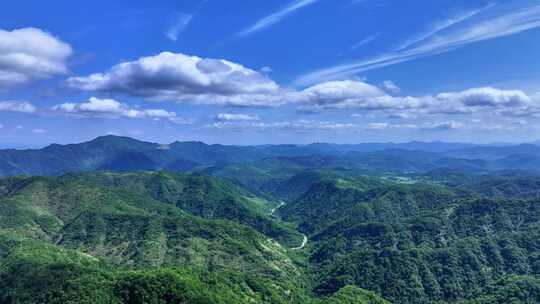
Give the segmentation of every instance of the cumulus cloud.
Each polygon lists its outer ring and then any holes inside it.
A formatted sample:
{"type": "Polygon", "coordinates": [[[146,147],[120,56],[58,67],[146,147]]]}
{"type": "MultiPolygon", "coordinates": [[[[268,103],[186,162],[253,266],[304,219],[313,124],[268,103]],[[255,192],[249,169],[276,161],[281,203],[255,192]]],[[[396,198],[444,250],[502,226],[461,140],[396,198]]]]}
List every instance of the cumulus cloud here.
{"type": "Polygon", "coordinates": [[[48,33],[36,28],[23,28],[10,31],[0,30],[0,88],[7,88],[17,85],[26,83],[32,80],[46,78],[67,73],[66,60],[72,53],[72,49],[70,45],[64,42],[48,33]]]}
{"type": "Polygon", "coordinates": [[[113,93],[121,93],[134,96],[140,96],[158,100],[169,100],[195,103],[240,106],[273,106],[282,101],[275,95],[281,92],[278,85],[263,74],[227,60],[202,58],[195,56],[189,56],[179,53],[165,52],[155,56],[144,57],[135,61],[120,63],[104,73],[97,73],[82,77],[72,77],[67,80],[69,86],[83,90],[113,93]]]}
{"type": "Polygon", "coordinates": [[[158,120],[163,119],[173,122],[183,122],[184,120],[178,117],[176,113],[164,110],[165,109],[136,109],[113,99],[103,99],[92,97],[88,101],[81,103],[64,103],[52,107],[52,111],[57,113],[80,117],[121,118],[119,117],[132,118],[141,118],[154,119],[158,120]]]}
{"type": "Polygon", "coordinates": [[[36,107],[30,103],[21,101],[0,101],[0,111],[11,112],[33,113],[37,111],[36,107]]]}
{"type": "MultiPolygon", "coordinates": [[[[436,95],[414,96],[397,96],[391,95],[378,87],[359,81],[345,80],[343,81],[329,81],[309,87],[301,91],[289,94],[289,99],[299,104],[300,108],[304,110],[319,111],[331,109],[349,109],[391,112],[394,118],[402,118],[411,117],[415,114],[469,114],[492,110],[494,114],[521,116],[540,112],[540,104],[535,97],[530,97],[520,90],[502,90],[490,87],[468,89],[463,91],[441,93],[436,95]]],[[[391,82],[385,85],[393,86],[391,82]]]]}
{"type": "Polygon", "coordinates": [[[483,88],[474,88],[460,92],[444,93],[437,95],[437,99],[443,101],[459,102],[466,106],[475,107],[481,107],[485,106],[492,107],[504,106],[511,107],[519,107],[531,105],[532,99],[523,92],[516,90],[501,90],[489,87],[483,88]]]}
{"type": "Polygon", "coordinates": [[[258,115],[238,114],[224,113],[220,113],[216,115],[214,119],[217,121],[255,121],[259,120],[259,119],[258,115]]]}
{"type": "Polygon", "coordinates": [[[398,93],[402,90],[392,81],[390,80],[386,80],[381,83],[381,87],[386,91],[390,93],[398,93]]]}
{"type": "Polygon", "coordinates": [[[46,130],[40,128],[36,128],[32,130],[33,133],[40,134],[46,133],[46,130]]]}
{"type": "Polygon", "coordinates": [[[426,123],[420,126],[420,129],[425,130],[443,131],[445,130],[462,129],[464,126],[464,124],[460,122],[454,121],[449,121],[445,122],[426,123]]]}
{"type": "Polygon", "coordinates": [[[291,95],[292,99],[299,104],[304,109],[312,109],[318,111],[326,109],[355,109],[372,110],[421,108],[425,102],[419,98],[411,97],[394,97],[389,95],[379,87],[359,81],[346,80],[342,81],[335,81],[325,82],[305,89],[297,93],[291,95]]]}
{"type": "Polygon", "coordinates": [[[134,61],[121,63],[104,72],[81,77],[72,77],[67,80],[69,86],[83,90],[111,94],[121,94],[143,97],[150,100],[164,100],[196,104],[247,107],[268,107],[294,104],[299,112],[316,113],[326,110],[333,110],[381,111],[394,118],[414,117],[423,114],[465,115],[488,111],[501,115],[517,116],[540,115],[539,98],[529,96],[520,90],[503,90],[490,87],[476,88],[461,91],[419,96],[408,96],[400,94],[400,88],[390,80],[385,81],[378,85],[373,85],[360,80],[344,80],[323,82],[300,90],[283,89],[265,74],[226,60],[203,58],[176,53],[165,52],[154,56],[144,57],[134,61]]]}

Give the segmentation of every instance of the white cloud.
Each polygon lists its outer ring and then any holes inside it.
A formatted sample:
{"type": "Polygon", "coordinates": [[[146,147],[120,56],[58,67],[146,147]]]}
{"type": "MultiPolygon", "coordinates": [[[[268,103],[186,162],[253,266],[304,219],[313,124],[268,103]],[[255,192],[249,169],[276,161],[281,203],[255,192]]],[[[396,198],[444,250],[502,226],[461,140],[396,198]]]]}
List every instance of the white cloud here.
{"type": "MultiPolygon", "coordinates": [[[[435,95],[417,96],[392,96],[375,86],[359,81],[343,80],[345,81],[331,81],[312,86],[301,91],[289,94],[289,100],[296,102],[303,111],[319,112],[323,110],[340,109],[353,109],[369,111],[387,111],[396,118],[402,118],[413,117],[417,114],[469,114],[492,110],[495,113],[506,113],[525,116],[529,113],[540,112],[540,102],[534,102],[535,99],[528,96],[523,92],[518,90],[502,90],[490,87],[474,88],[458,92],[446,92],[435,95]]],[[[390,87],[396,85],[387,82],[386,85],[390,87]]]]}
{"type": "Polygon", "coordinates": [[[265,122],[245,122],[221,121],[206,126],[208,127],[220,129],[230,129],[238,131],[254,130],[263,131],[279,130],[300,131],[304,132],[315,131],[353,131],[359,127],[356,124],[321,121],[307,120],[297,120],[295,121],[288,121],[267,123],[265,122]]]}
{"type": "Polygon", "coordinates": [[[46,133],[46,130],[40,128],[36,128],[32,130],[33,133],[40,134],[46,133]]]}
{"type": "Polygon", "coordinates": [[[387,115],[387,118],[394,119],[410,119],[418,117],[412,113],[400,112],[394,112],[396,113],[391,113],[387,115]]]}
{"type": "Polygon", "coordinates": [[[259,119],[258,115],[239,114],[223,113],[218,113],[220,114],[216,115],[214,119],[217,121],[254,121],[259,120],[259,119]]]}
{"type": "Polygon", "coordinates": [[[392,126],[388,123],[370,123],[367,127],[366,129],[369,130],[381,130],[389,128],[389,126],[392,126]]]}
{"type": "Polygon", "coordinates": [[[301,76],[294,82],[298,85],[308,85],[324,81],[347,78],[353,75],[366,71],[396,64],[427,56],[444,53],[469,44],[490,39],[507,36],[531,29],[540,27],[540,5],[525,1],[523,1],[518,5],[507,7],[503,5],[491,6],[466,12],[437,23],[427,32],[415,36],[394,50],[375,57],[335,66],[315,71],[301,76]]]}
{"type": "Polygon", "coordinates": [[[268,74],[274,72],[274,71],[271,67],[265,66],[261,68],[260,71],[265,74],[268,74]]]}
{"type": "Polygon", "coordinates": [[[376,131],[394,129],[411,129],[429,131],[444,131],[458,129],[462,129],[466,126],[463,123],[455,121],[445,121],[441,122],[431,122],[420,124],[393,124],[384,122],[378,123],[371,123],[367,125],[366,130],[371,131],[376,131]]]}
{"type": "Polygon", "coordinates": [[[174,19],[172,23],[168,29],[166,30],[165,35],[169,40],[176,42],[178,39],[180,35],[187,27],[190,23],[193,17],[193,15],[182,13],[179,13],[175,14],[174,19]]]}
{"type": "Polygon", "coordinates": [[[237,37],[244,37],[263,30],[279,22],[284,18],[296,11],[304,7],[319,1],[320,0],[295,0],[280,10],[261,19],[251,26],[241,31],[236,34],[237,37]]]}
{"type": "Polygon", "coordinates": [[[460,12],[451,17],[447,19],[438,21],[430,25],[428,30],[425,32],[417,34],[401,43],[396,49],[396,51],[404,50],[413,46],[432,37],[437,34],[451,27],[475,16],[483,12],[492,8],[495,4],[491,4],[483,8],[460,12]]]}
{"type": "Polygon", "coordinates": [[[218,59],[208,59],[176,53],[165,52],[155,56],[141,58],[135,61],[121,63],[112,67],[109,71],[102,73],[97,73],[84,77],[72,77],[67,80],[69,86],[83,90],[126,94],[134,96],[141,96],[157,100],[168,100],[201,104],[229,105],[238,106],[275,106],[279,99],[280,88],[276,83],[263,74],[229,61],[218,59]]]}
{"type": "Polygon", "coordinates": [[[120,118],[118,117],[132,118],[165,119],[173,122],[182,121],[174,112],[167,111],[163,109],[136,109],[112,99],[103,99],[92,97],[87,102],[79,103],[64,103],[52,107],[52,111],[58,113],[81,117],[120,118]]]}
{"type": "Polygon", "coordinates": [[[395,97],[391,96],[376,86],[359,81],[346,80],[342,81],[331,81],[312,86],[301,91],[291,95],[294,101],[298,103],[303,109],[310,109],[317,111],[328,109],[354,109],[373,110],[396,109],[404,109],[419,108],[423,106],[425,102],[419,98],[411,97],[395,97]]]}
{"type": "MultiPolygon", "coordinates": [[[[229,61],[216,59],[209,59],[166,52],[158,55],[116,65],[106,72],[93,74],[85,77],[73,77],[68,79],[69,86],[83,90],[144,97],[150,100],[165,100],[195,104],[248,107],[267,107],[294,104],[299,112],[314,113],[332,109],[352,109],[366,111],[382,111],[394,118],[409,118],[424,114],[471,114],[492,109],[498,115],[518,116],[540,115],[540,98],[527,96],[524,92],[517,90],[502,90],[490,87],[474,88],[457,92],[446,92],[434,95],[416,96],[399,95],[400,88],[389,79],[377,86],[358,80],[346,80],[322,82],[299,91],[283,89],[268,77],[258,72],[229,61]]],[[[158,112],[153,113],[144,113],[139,110],[131,109],[132,116],[156,116],[158,112]]],[[[126,113],[126,106],[110,105],[118,113],[126,113]]],[[[75,104],[63,104],[64,111],[69,111],[75,104]]],[[[83,106],[79,106],[78,111],[93,112],[83,106]]]]}
{"type": "Polygon", "coordinates": [[[37,111],[36,107],[30,103],[21,101],[0,101],[0,111],[12,112],[33,113],[37,111]]]}
{"type": "Polygon", "coordinates": [[[461,103],[466,106],[473,107],[480,107],[484,106],[495,107],[501,106],[512,107],[530,106],[532,102],[531,98],[521,91],[517,90],[501,90],[489,87],[483,88],[474,88],[460,92],[444,93],[437,95],[437,99],[443,101],[452,101],[461,103]]]}
{"type": "Polygon", "coordinates": [[[390,80],[386,80],[381,83],[381,87],[386,91],[392,93],[398,93],[402,90],[392,81],[390,80]]]}
{"type": "Polygon", "coordinates": [[[351,47],[351,50],[356,50],[361,47],[368,44],[373,41],[381,35],[381,33],[377,33],[366,37],[362,39],[356,43],[351,47]]]}
{"type": "Polygon", "coordinates": [[[72,53],[71,46],[48,33],[36,28],[23,28],[10,31],[0,30],[0,88],[8,88],[16,85],[23,84],[35,79],[48,78],[57,75],[61,75],[67,73],[66,60],[72,53]]]}
{"type": "Polygon", "coordinates": [[[426,123],[420,126],[420,129],[424,130],[437,131],[442,131],[449,130],[460,129],[464,128],[464,124],[460,122],[454,121],[448,121],[446,122],[445,122],[426,123]]]}

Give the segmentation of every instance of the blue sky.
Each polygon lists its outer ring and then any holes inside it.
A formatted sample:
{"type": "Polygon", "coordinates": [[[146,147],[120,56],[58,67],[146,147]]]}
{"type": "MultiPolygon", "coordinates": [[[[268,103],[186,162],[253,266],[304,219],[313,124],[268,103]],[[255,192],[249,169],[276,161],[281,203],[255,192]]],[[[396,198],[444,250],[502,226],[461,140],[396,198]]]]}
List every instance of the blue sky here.
{"type": "Polygon", "coordinates": [[[343,143],[403,141],[525,142],[539,139],[540,119],[540,1],[433,0],[429,1],[373,0],[185,1],[39,1],[19,0],[5,3],[0,15],[0,141],[5,144],[41,145],[53,142],[78,142],[105,134],[117,134],[159,142],[179,140],[200,140],[211,143],[245,144],[331,142],[343,143]]]}

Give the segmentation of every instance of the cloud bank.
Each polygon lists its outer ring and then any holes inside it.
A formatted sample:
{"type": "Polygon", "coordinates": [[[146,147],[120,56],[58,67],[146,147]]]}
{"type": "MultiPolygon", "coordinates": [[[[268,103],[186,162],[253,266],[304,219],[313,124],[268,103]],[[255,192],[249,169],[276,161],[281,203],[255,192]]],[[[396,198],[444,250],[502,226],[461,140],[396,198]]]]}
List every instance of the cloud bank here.
{"type": "Polygon", "coordinates": [[[52,107],[51,111],[56,114],[63,114],[69,116],[91,118],[109,118],[113,119],[120,118],[142,118],[158,120],[168,120],[168,121],[180,123],[186,121],[176,116],[178,115],[174,112],[167,111],[163,109],[137,109],[113,99],[102,99],[94,97],[90,97],[88,101],[80,103],[64,103],[52,107]]]}
{"type": "Polygon", "coordinates": [[[279,86],[265,75],[236,63],[221,59],[202,58],[195,56],[190,56],[179,53],[164,52],[155,56],[144,57],[134,61],[121,63],[102,73],[97,73],[82,77],[72,77],[67,80],[68,85],[73,88],[89,91],[108,93],[119,93],[134,96],[145,97],[156,100],[168,100],[201,104],[208,104],[242,106],[272,106],[277,105],[278,100],[275,96],[280,90],[279,86]]]}
{"type": "Polygon", "coordinates": [[[40,79],[49,78],[58,75],[62,75],[67,73],[66,61],[72,53],[72,49],[70,45],[46,32],[36,28],[23,28],[10,31],[0,30],[0,88],[8,88],[18,85],[24,84],[36,79],[40,79]]]}

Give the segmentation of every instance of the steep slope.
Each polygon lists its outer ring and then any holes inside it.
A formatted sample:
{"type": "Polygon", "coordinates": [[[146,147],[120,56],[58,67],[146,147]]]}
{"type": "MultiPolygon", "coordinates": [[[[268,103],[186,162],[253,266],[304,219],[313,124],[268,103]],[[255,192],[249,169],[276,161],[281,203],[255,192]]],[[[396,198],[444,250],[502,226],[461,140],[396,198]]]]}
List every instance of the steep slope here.
{"type": "Polygon", "coordinates": [[[540,178],[536,176],[512,175],[503,175],[499,176],[483,176],[468,182],[466,180],[462,180],[462,184],[458,186],[461,189],[474,193],[490,197],[523,198],[533,198],[540,197],[540,178]]]}
{"type": "MultiPolygon", "coordinates": [[[[319,282],[315,290],[320,294],[332,293],[346,285],[353,284],[380,294],[390,300],[402,303],[431,303],[435,301],[451,302],[474,299],[479,292],[490,293],[489,288],[507,274],[539,276],[537,264],[540,235],[540,203],[536,200],[531,201],[491,200],[473,200],[453,203],[431,211],[427,211],[419,216],[396,218],[392,221],[364,221],[352,216],[336,222],[323,231],[310,237],[312,249],[310,259],[319,282]]],[[[530,300],[535,298],[534,294],[526,297],[530,300]]]]}
{"type": "MultiPolygon", "coordinates": [[[[0,282],[0,303],[10,303],[13,299],[38,297],[53,298],[58,302],[74,295],[89,299],[100,295],[98,303],[109,303],[107,299],[116,299],[127,296],[126,291],[148,288],[149,297],[164,290],[153,285],[165,284],[163,288],[181,288],[178,295],[197,298],[205,304],[204,286],[212,286],[209,292],[217,296],[222,288],[242,289],[240,293],[222,302],[215,299],[207,303],[232,303],[246,301],[257,303],[284,303],[305,297],[300,285],[302,272],[280,244],[248,227],[226,220],[205,219],[190,214],[175,205],[155,199],[130,187],[112,187],[94,183],[94,179],[125,182],[121,176],[116,180],[112,174],[95,174],[85,179],[84,174],[57,178],[25,177],[5,179],[0,182],[0,282]],[[66,297],[56,295],[55,290],[66,293],[66,297]],[[44,285],[34,285],[37,280],[44,285]],[[191,273],[185,267],[194,268],[191,273]],[[129,270],[141,270],[134,273],[129,270]],[[61,282],[70,282],[67,286],[61,282]]],[[[204,196],[208,201],[215,198],[204,196]]]]}
{"type": "Polygon", "coordinates": [[[337,292],[323,301],[322,304],[389,304],[389,302],[381,298],[377,295],[373,293],[359,288],[354,286],[345,286],[337,292]]]}
{"type": "Polygon", "coordinates": [[[99,259],[79,251],[69,250],[43,242],[25,239],[2,232],[0,238],[0,303],[85,303],[90,304],[131,303],[204,303],[212,304],[259,303],[311,303],[311,299],[296,285],[281,279],[276,283],[266,275],[232,271],[224,268],[214,267],[210,269],[195,266],[166,268],[146,268],[142,270],[131,270],[110,266],[107,259],[99,259]]]}
{"type": "Polygon", "coordinates": [[[257,250],[265,250],[260,244],[270,248],[279,247],[247,227],[228,221],[218,221],[206,220],[186,213],[176,206],[153,199],[143,194],[118,188],[109,188],[67,177],[61,178],[19,178],[2,181],[2,192],[0,222],[0,229],[18,234],[29,238],[42,240],[74,249],[78,249],[96,256],[106,257],[118,264],[126,266],[141,265],[173,265],[177,262],[189,262],[204,265],[211,263],[230,265],[242,264],[244,258],[259,260],[256,256],[265,256],[257,250]],[[246,254],[237,256],[238,250],[245,250],[246,254]],[[222,251],[223,255],[215,255],[216,251],[222,251]]]}
{"type": "Polygon", "coordinates": [[[346,218],[350,218],[354,221],[361,221],[392,220],[400,217],[416,215],[423,211],[436,208],[443,204],[450,202],[455,195],[441,187],[422,185],[410,185],[388,184],[369,182],[360,183],[352,181],[345,182],[342,178],[336,180],[328,180],[312,184],[309,190],[300,198],[279,209],[279,213],[285,220],[298,223],[301,231],[311,234],[326,228],[334,222],[346,218]]]}
{"type": "Polygon", "coordinates": [[[302,239],[301,235],[287,225],[267,216],[269,208],[268,203],[262,199],[254,198],[252,194],[225,181],[201,174],[191,174],[187,175],[161,172],[140,172],[132,174],[99,173],[71,174],[66,177],[70,179],[75,179],[82,184],[96,184],[114,191],[119,190],[146,196],[160,202],[175,206],[188,213],[208,219],[227,219],[248,226],[275,239],[286,246],[293,247],[298,245],[302,239]]]}

